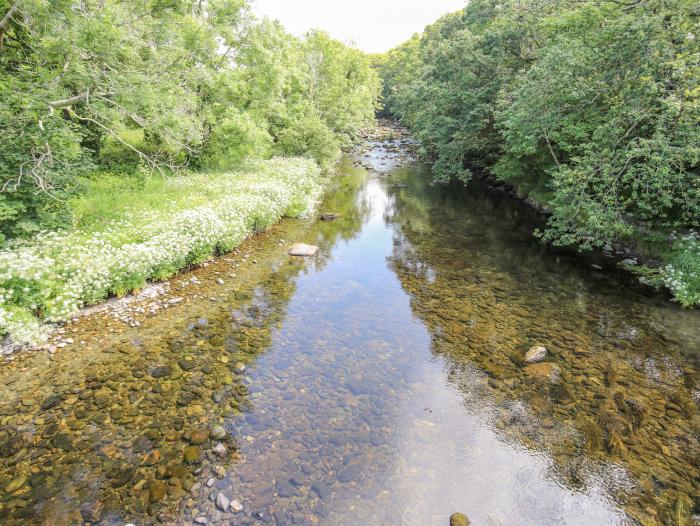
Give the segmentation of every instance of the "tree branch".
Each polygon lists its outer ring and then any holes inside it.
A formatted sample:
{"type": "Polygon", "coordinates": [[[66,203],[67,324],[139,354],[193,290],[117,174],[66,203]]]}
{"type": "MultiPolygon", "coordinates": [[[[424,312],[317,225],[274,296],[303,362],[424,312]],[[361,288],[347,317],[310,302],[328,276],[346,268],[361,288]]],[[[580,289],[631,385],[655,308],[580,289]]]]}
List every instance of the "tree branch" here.
{"type": "Polygon", "coordinates": [[[81,116],[70,110],[72,116],[79,120],[86,122],[91,122],[108,133],[120,143],[133,151],[153,169],[157,171],[161,176],[165,176],[165,174],[157,163],[147,155],[122,139],[116,132],[93,118],[81,116]]]}
{"type": "MultiPolygon", "coordinates": [[[[55,108],[55,109],[67,107],[82,101],[88,100],[90,94],[90,90],[85,91],[85,92],[66,99],[64,99],[53,101],[49,101],[48,104],[51,108],[55,108]]],[[[105,97],[109,97],[115,95],[114,91],[109,93],[98,93],[92,95],[104,98],[105,97]]]]}
{"type": "Polygon", "coordinates": [[[9,9],[0,21],[0,47],[2,46],[3,38],[6,31],[13,17],[19,10],[20,0],[16,0],[9,9]]]}
{"type": "Polygon", "coordinates": [[[557,167],[560,167],[561,165],[554,151],[546,131],[544,131],[544,135],[548,148],[553,159],[557,167]]]}

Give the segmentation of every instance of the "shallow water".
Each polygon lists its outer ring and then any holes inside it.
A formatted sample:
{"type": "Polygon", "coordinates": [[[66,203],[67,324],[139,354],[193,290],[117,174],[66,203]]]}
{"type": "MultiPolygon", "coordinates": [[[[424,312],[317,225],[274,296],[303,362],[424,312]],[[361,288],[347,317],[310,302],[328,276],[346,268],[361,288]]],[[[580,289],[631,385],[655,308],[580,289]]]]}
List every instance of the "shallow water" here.
{"type": "Polygon", "coordinates": [[[517,201],[474,184],[467,191],[431,186],[427,167],[403,161],[395,143],[373,143],[358,157],[367,168],[348,157],[321,210],[341,214],[337,221],[286,221],[213,264],[173,279],[172,286],[187,300],[132,329],[102,316],[69,324],[68,333],[83,344],[64,349],[52,359],[42,353],[22,356],[0,368],[0,515],[3,524],[191,524],[196,517],[214,524],[278,524],[444,525],[455,510],[465,512],[475,525],[698,524],[700,467],[698,467],[700,314],[675,307],[666,296],[641,288],[604,258],[585,260],[543,248],[530,235],[538,219],[517,201]],[[308,260],[288,257],[285,249],[296,240],[320,245],[320,255],[308,260]],[[532,345],[545,345],[549,352],[545,364],[526,366],[521,359],[532,345]],[[218,492],[241,503],[242,511],[221,511],[214,502],[218,492]],[[593,261],[606,268],[600,272],[590,269],[593,261]]]}

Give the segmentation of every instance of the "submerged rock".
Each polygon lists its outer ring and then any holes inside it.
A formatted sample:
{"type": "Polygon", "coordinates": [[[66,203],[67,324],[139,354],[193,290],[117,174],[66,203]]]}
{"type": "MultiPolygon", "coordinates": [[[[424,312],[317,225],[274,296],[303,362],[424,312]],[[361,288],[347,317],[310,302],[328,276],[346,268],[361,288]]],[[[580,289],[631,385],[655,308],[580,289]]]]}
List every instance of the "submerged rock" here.
{"type": "Polygon", "coordinates": [[[201,451],[199,447],[195,446],[189,446],[184,448],[183,455],[184,461],[188,463],[195,463],[199,461],[201,455],[201,451]]]}
{"type": "Polygon", "coordinates": [[[548,381],[552,384],[556,384],[560,380],[561,374],[560,368],[555,364],[548,362],[536,363],[528,365],[524,368],[525,373],[529,376],[536,378],[544,379],[548,381]]]}
{"type": "Polygon", "coordinates": [[[7,485],[6,485],[4,489],[6,493],[12,493],[24,486],[27,481],[27,477],[25,475],[21,475],[10,481],[7,485]]]}
{"type": "Polygon", "coordinates": [[[205,443],[209,438],[210,434],[209,429],[205,428],[199,428],[192,430],[189,434],[188,439],[192,444],[196,445],[200,445],[205,443]]]}
{"type": "Polygon", "coordinates": [[[164,482],[160,480],[156,480],[151,483],[149,491],[149,498],[151,502],[157,502],[161,500],[165,497],[166,489],[164,482]]]}
{"type": "Polygon", "coordinates": [[[210,428],[210,435],[213,439],[217,440],[221,440],[225,438],[226,438],[227,434],[226,430],[221,426],[219,425],[215,425],[210,428]]]}
{"type": "Polygon", "coordinates": [[[163,378],[171,375],[171,368],[167,365],[162,366],[157,366],[151,369],[150,373],[152,377],[157,378],[163,378]]]}
{"type": "Polygon", "coordinates": [[[223,492],[219,492],[216,497],[216,506],[222,511],[228,511],[230,504],[230,500],[223,492]]]}
{"type": "Polygon", "coordinates": [[[524,360],[525,363],[534,363],[542,361],[546,357],[547,353],[547,349],[542,346],[533,346],[526,352],[524,360]]]}
{"type": "Polygon", "coordinates": [[[469,526],[470,522],[466,515],[459,513],[455,513],[450,516],[450,526],[469,526]]]}
{"type": "Polygon", "coordinates": [[[339,214],[333,213],[324,213],[320,215],[320,219],[323,221],[332,221],[338,218],[339,214]]]}
{"type": "Polygon", "coordinates": [[[308,257],[313,256],[318,252],[319,247],[302,243],[296,243],[292,245],[288,253],[293,256],[297,256],[308,257]]]}

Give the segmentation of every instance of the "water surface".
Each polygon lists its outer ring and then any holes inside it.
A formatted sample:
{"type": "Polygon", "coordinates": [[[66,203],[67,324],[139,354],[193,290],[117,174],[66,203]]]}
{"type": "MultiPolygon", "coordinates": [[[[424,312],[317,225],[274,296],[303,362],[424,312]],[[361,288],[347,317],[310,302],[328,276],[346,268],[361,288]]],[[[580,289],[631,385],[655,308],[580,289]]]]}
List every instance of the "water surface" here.
{"type": "Polygon", "coordinates": [[[347,158],[321,210],[341,214],[337,221],[286,221],[218,261],[172,280],[173,291],[187,300],[132,329],[105,316],[76,322],[66,329],[80,343],[63,350],[51,361],[45,353],[22,356],[0,369],[0,515],[4,524],[192,524],[195,519],[213,524],[269,524],[446,525],[452,512],[464,511],[475,525],[697,524],[700,499],[698,457],[698,364],[700,316],[677,308],[663,295],[641,288],[604,258],[595,259],[605,270],[593,271],[590,261],[544,248],[530,237],[538,218],[511,198],[474,184],[467,191],[430,185],[429,168],[404,159],[398,142],[371,143],[356,159],[347,158]],[[285,249],[296,240],[320,245],[319,256],[305,260],[288,257],[285,249]],[[550,351],[544,364],[528,367],[521,359],[532,345],[543,345],[550,351]],[[222,511],[219,493],[243,507],[222,511]]]}

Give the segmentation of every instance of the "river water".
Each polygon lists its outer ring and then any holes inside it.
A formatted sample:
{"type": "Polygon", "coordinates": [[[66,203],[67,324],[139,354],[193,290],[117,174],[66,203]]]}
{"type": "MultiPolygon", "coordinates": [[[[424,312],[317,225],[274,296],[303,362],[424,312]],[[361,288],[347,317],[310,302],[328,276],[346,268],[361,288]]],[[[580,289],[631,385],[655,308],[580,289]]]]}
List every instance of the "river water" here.
{"type": "Polygon", "coordinates": [[[464,511],[475,525],[700,524],[699,400],[700,312],[680,310],[663,295],[642,288],[604,257],[586,259],[544,248],[530,236],[539,219],[516,200],[476,184],[465,190],[430,185],[429,168],[407,158],[404,141],[370,142],[364,150],[344,160],[320,211],[340,214],[336,221],[287,220],[228,255],[171,280],[172,292],[186,299],[135,327],[98,315],[67,325],[75,344],[57,352],[24,354],[0,367],[0,521],[4,524],[213,524],[446,525],[452,512],[464,511]],[[290,243],[298,241],[319,245],[319,255],[307,260],[286,255],[290,243]],[[537,344],[548,348],[545,362],[524,364],[524,352],[537,344]]]}

